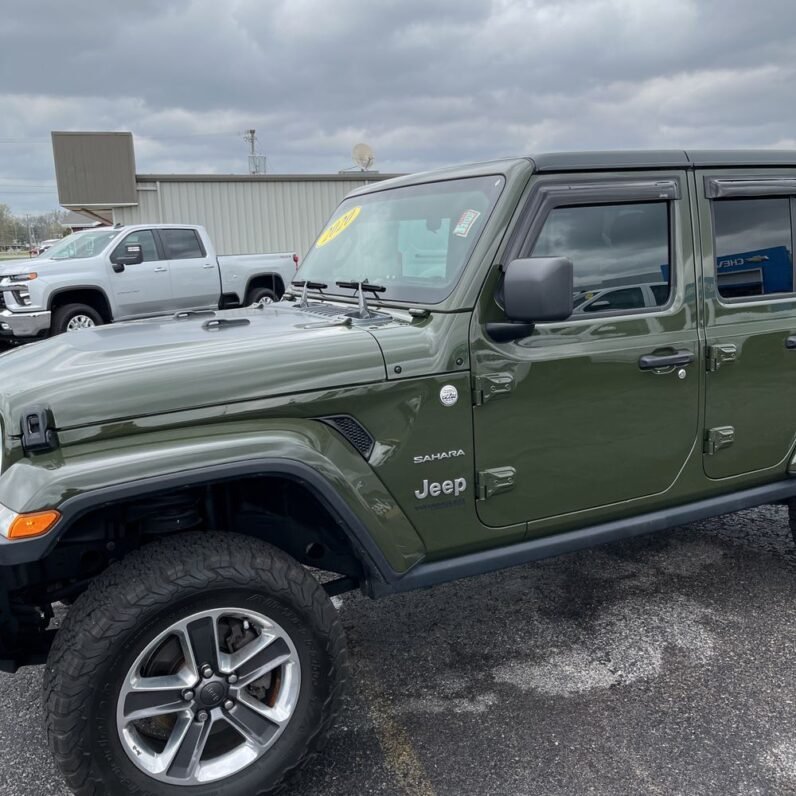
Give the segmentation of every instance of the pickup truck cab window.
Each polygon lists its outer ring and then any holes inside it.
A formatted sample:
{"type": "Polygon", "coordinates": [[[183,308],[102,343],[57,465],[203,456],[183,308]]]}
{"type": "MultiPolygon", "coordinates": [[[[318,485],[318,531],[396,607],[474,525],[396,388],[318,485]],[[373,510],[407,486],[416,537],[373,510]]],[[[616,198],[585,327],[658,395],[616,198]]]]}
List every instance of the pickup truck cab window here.
{"type": "Polygon", "coordinates": [[[380,191],[351,197],[343,202],[306,257],[296,278],[328,284],[328,293],[352,295],[335,286],[336,281],[366,281],[386,287],[380,295],[389,300],[435,303],[443,301],[452,291],[493,209],[505,182],[502,176],[486,176],[422,184],[380,191]]]}
{"type": "Polygon", "coordinates": [[[666,201],[634,204],[613,204],[554,208],[549,214],[533,247],[531,257],[565,256],[571,259],[574,266],[575,313],[613,312],[654,308],[668,303],[670,291],[669,232],[669,215],[666,201]]]}
{"type": "Polygon", "coordinates": [[[164,229],[159,232],[162,241],[166,249],[167,258],[171,260],[200,258],[205,257],[205,252],[200,240],[195,230],[191,229],[164,229]]]}
{"type": "Polygon", "coordinates": [[[159,254],[153,234],[151,230],[138,230],[127,235],[114,249],[111,255],[111,261],[114,261],[115,256],[124,252],[127,245],[137,244],[141,246],[143,257],[143,262],[153,262],[163,259],[159,254]]]}
{"type": "Polygon", "coordinates": [[[713,202],[713,213],[716,254],[716,267],[718,291],[722,298],[728,299],[794,293],[794,281],[792,245],[791,198],[761,198],[717,200],[713,202]]]}

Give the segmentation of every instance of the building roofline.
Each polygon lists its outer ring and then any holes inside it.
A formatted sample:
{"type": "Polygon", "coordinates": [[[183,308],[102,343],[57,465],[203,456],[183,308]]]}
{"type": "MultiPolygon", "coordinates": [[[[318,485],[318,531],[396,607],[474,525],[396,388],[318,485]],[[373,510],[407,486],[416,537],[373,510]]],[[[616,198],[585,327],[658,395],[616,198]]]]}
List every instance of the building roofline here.
{"type": "Polygon", "coordinates": [[[390,173],[353,171],[344,173],[304,174],[271,174],[261,175],[239,174],[136,174],[136,183],[161,182],[203,182],[207,183],[224,182],[335,182],[357,182],[366,181],[373,182],[385,180],[404,175],[390,173]]]}

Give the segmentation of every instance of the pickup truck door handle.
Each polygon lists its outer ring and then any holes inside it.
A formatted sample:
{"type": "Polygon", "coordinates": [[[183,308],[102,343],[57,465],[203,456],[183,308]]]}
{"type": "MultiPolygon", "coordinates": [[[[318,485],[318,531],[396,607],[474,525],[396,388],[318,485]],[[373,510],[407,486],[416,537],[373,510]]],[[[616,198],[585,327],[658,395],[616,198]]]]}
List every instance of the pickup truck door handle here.
{"type": "Polygon", "coordinates": [[[693,352],[689,350],[679,350],[671,353],[659,354],[650,354],[642,355],[638,361],[638,365],[641,370],[652,370],[682,366],[694,362],[695,356],[693,352]]]}
{"type": "Polygon", "coordinates": [[[167,271],[167,268],[164,266],[159,266],[154,268],[154,272],[163,272],[167,271]]]}
{"type": "Polygon", "coordinates": [[[205,269],[211,269],[215,267],[214,264],[210,263],[207,263],[202,266],[205,269]]]}
{"type": "Polygon", "coordinates": [[[790,350],[796,350],[796,335],[792,335],[787,337],[785,343],[785,347],[790,350]]]}

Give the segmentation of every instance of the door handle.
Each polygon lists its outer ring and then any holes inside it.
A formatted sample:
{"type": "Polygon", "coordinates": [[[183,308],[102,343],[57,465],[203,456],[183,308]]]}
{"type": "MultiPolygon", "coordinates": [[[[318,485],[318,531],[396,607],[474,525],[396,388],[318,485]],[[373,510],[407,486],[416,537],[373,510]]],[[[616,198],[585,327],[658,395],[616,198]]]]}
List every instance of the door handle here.
{"type": "Polygon", "coordinates": [[[212,263],[207,263],[202,266],[204,270],[205,269],[211,269],[215,267],[212,263]]]}
{"type": "Polygon", "coordinates": [[[694,353],[688,350],[680,350],[672,353],[664,354],[650,354],[642,355],[638,361],[638,367],[642,370],[652,370],[666,368],[671,368],[691,364],[695,359],[694,353]]]}
{"type": "Polygon", "coordinates": [[[785,339],[785,345],[786,349],[792,350],[796,350],[796,335],[792,335],[785,339]]]}
{"type": "Polygon", "coordinates": [[[154,272],[166,272],[168,268],[161,266],[160,267],[156,267],[154,268],[154,272]]]}

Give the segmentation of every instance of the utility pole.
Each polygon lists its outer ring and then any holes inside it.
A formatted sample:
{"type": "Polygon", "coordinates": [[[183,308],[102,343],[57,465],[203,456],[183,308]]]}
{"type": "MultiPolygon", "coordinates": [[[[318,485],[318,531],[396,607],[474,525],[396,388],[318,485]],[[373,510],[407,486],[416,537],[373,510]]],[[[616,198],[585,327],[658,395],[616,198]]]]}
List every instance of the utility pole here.
{"type": "Polygon", "coordinates": [[[253,156],[256,154],[255,150],[256,136],[256,129],[248,129],[244,135],[244,140],[250,144],[250,155],[253,156]]]}
{"type": "Polygon", "coordinates": [[[243,138],[250,145],[250,152],[248,156],[249,168],[249,175],[266,174],[266,157],[256,154],[256,144],[257,138],[255,129],[249,129],[245,131],[243,138]]]}

